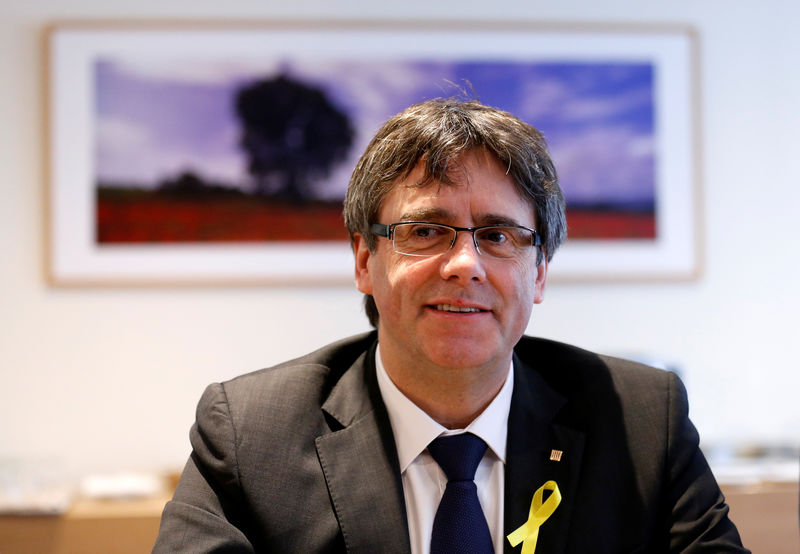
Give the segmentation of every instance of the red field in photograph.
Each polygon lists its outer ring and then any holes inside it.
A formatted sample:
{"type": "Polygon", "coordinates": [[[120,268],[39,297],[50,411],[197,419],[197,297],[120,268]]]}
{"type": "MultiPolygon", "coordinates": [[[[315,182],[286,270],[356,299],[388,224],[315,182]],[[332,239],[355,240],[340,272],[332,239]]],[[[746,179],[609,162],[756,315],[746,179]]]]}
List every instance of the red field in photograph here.
{"type": "Polygon", "coordinates": [[[96,239],[99,244],[124,243],[240,242],[285,241],[340,241],[348,239],[341,212],[341,203],[284,204],[244,195],[233,195],[214,197],[137,192],[133,193],[115,193],[98,193],[97,206],[96,239]]]}
{"type": "Polygon", "coordinates": [[[584,210],[567,208],[568,237],[572,239],[656,239],[655,213],[646,213],[604,210],[584,210]]]}
{"type": "MultiPolygon", "coordinates": [[[[114,191],[100,190],[97,201],[96,241],[101,244],[128,243],[245,242],[282,241],[348,241],[342,217],[340,202],[295,204],[278,202],[241,194],[199,196],[138,191],[114,191]]],[[[654,214],[592,210],[567,209],[569,239],[654,239],[656,235],[654,214]]]]}

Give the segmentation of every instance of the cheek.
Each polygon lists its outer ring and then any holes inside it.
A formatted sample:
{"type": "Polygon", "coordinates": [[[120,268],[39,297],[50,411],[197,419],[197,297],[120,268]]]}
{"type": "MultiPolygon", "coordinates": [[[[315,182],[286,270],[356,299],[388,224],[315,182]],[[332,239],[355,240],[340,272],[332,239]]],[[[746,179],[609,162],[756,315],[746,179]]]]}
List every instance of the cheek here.
{"type": "Polygon", "coordinates": [[[403,256],[381,267],[383,273],[374,282],[377,303],[379,290],[381,297],[378,306],[398,316],[411,317],[418,312],[424,302],[431,283],[438,282],[437,265],[434,258],[418,258],[403,256]]]}
{"type": "Polygon", "coordinates": [[[407,272],[403,266],[402,260],[397,260],[385,256],[380,258],[374,257],[371,259],[369,264],[373,294],[379,304],[379,308],[382,304],[387,307],[398,302],[402,292],[406,286],[404,283],[407,279],[407,272]]]}
{"type": "Polygon", "coordinates": [[[387,280],[386,271],[384,265],[378,258],[377,256],[373,255],[367,263],[369,278],[369,286],[370,290],[369,294],[371,294],[379,304],[386,295],[385,292],[387,288],[386,278],[387,280]]]}
{"type": "Polygon", "coordinates": [[[529,313],[532,309],[537,295],[536,288],[536,281],[538,273],[536,266],[532,264],[528,264],[518,261],[510,261],[508,271],[504,272],[504,276],[502,286],[502,293],[512,312],[518,314],[523,313],[529,313]]]}
{"type": "Polygon", "coordinates": [[[437,266],[435,258],[431,258],[404,256],[399,254],[394,254],[392,258],[388,260],[388,263],[383,264],[384,278],[393,288],[400,290],[407,288],[413,290],[430,278],[433,273],[435,275],[437,266]]]}
{"type": "Polygon", "coordinates": [[[517,289],[519,293],[524,294],[529,290],[531,295],[536,282],[537,273],[537,269],[535,265],[518,260],[513,260],[509,262],[509,270],[507,276],[509,283],[517,289]]]}

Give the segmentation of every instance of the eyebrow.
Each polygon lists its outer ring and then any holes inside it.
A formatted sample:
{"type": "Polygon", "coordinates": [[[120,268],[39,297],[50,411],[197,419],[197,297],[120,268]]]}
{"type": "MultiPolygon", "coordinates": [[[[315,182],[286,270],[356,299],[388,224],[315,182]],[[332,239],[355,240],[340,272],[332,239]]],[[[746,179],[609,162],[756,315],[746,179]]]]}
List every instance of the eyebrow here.
{"type": "MultiPolygon", "coordinates": [[[[456,219],[455,215],[451,212],[441,208],[432,207],[428,208],[422,208],[416,209],[406,212],[401,216],[400,221],[404,222],[411,221],[427,221],[443,223],[456,219]]],[[[486,214],[478,218],[478,226],[493,225],[508,225],[512,226],[523,225],[514,219],[507,216],[496,214],[486,214]]]]}
{"type": "Polygon", "coordinates": [[[449,219],[453,219],[453,215],[449,211],[439,208],[429,207],[431,208],[419,208],[406,212],[401,216],[400,221],[443,221],[449,219]]]}

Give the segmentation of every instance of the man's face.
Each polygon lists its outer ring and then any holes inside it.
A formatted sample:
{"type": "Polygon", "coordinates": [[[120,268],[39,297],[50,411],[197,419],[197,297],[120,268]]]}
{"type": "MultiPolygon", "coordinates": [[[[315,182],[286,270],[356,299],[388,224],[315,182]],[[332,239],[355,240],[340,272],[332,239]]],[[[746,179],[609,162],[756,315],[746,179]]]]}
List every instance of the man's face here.
{"type": "MultiPolygon", "coordinates": [[[[533,247],[521,259],[497,259],[477,252],[469,232],[460,232],[453,248],[442,254],[430,257],[413,257],[394,252],[390,240],[379,237],[374,253],[368,250],[363,237],[357,235],[354,244],[356,260],[356,280],[359,290],[374,297],[380,316],[378,329],[384,363],[429,363],[448,368],[493,367],[510,363],[511,352],[527,326],[533,305],[542,301],[546,276],[546,261],[536,268],[537,249],[533,247]]],[[[419,166],[405,179],[399,182],[384,199],[377,222],[387,224],[411,220],[436,222],[462,227],[510,223],[536,228],[532,207],[518,194],[513,180],[495,158],[481,151],[472,151],[450,164],[453,186],[434,181],[425,187],[416,186],[423,174],[419,166]]]]}

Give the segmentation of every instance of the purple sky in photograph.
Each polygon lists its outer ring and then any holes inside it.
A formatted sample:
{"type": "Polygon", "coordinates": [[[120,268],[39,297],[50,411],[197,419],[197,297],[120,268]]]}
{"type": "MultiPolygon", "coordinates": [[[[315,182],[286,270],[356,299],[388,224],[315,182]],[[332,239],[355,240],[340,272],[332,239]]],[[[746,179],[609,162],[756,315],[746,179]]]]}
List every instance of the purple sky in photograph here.
{"type": "Polygon", "coordinates": [[[357,132],[348,158],[316,189],[321,197],[334,198],[342,197],[351,171],[373,133],[383,121],[406,106],[428,98],[457,95],[462,89],[486,103],[508,110],[542,130],[548,141],[568,200],[572,205],[606,203],[652,209],[654,201],[654,139],[653,68],[648,64],[612,63],[563,63],[457,62],[286,60],[272,63],[222,60],[165,60],[142,62],[119,58],[98,60],[95,65],[96,114],[96,174],[98,182],[111,185],[152,187],[189,170],[209,181],[248,189],[250,184],[246,169],[248,160],[238,145],[241,131],[234,110],[235,91],[243,85],[281,74],[324,89],[332,103],[349,116],[357,132]]]}

